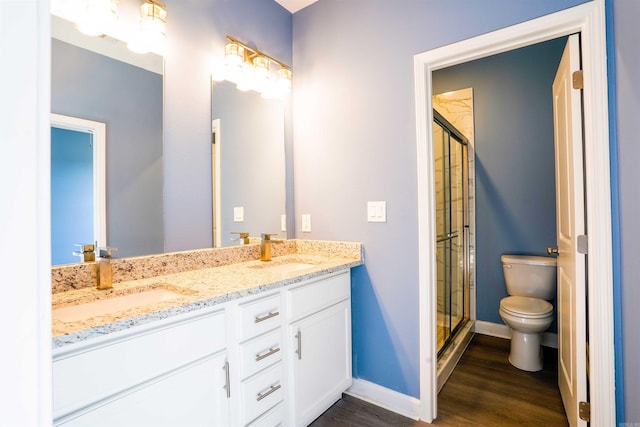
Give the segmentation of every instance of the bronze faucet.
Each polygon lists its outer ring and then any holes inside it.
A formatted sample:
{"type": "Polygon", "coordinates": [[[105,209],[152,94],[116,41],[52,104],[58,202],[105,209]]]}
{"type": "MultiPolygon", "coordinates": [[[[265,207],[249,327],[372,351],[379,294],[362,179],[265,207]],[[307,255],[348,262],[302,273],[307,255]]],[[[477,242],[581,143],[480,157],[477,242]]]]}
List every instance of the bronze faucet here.
{"type": "Polygon", "coordinates": [[[261,258],[260,256],[261,261],[271,261],[271,243],[282,243],[284,240],[272,240],[272,235],[274,234],[264,233],[261,236],[261,258]]]}
{"type": "Polygon", "coordinates": [[[101,290],[112,289],[112,267],[111,262],[112,256],[112,252],[118,250],[118,248],[112,247],[99,248],[98,273],[97,289],[101,290]]]}

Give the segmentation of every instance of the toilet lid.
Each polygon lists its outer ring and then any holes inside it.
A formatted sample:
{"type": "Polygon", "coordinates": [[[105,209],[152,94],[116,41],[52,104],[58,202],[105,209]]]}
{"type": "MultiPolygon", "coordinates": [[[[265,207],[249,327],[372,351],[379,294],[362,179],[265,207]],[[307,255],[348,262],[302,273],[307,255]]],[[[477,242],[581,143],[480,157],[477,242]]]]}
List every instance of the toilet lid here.
{"type": "Polygon", "coordinates": [[[537,298],[518,296],[509,296],[501,300],[500,305],[502,309],[515,315],[531,318],[545,317],[546,316],[553,312],[553,306],[547,301],[537,298]]]}

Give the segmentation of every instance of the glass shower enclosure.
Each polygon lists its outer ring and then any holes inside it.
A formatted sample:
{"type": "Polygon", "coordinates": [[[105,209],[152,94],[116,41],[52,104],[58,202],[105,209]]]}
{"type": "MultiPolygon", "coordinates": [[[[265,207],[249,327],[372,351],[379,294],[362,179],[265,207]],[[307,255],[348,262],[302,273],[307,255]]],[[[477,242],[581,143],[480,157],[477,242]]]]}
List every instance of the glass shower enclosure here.
{"type": "Polygon", "coordinates": [[[468,189],[468,140],[440,114],[434,110],[433,137],[434,144],[436,212],[436,240],[437,276],[437,348],[439,355],[469,318],[469,228],[468,189]]]}

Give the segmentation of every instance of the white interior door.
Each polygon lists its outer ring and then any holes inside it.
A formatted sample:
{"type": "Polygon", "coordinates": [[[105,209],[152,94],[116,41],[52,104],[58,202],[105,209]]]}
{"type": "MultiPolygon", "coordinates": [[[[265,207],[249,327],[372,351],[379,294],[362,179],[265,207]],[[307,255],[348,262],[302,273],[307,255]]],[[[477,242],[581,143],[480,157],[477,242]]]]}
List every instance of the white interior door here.
{"type": "Polygon", "coordinates": [[[553,99],[556,184],[557,236],[558,264],[557,268],[558,312],[558,382],[569,423],[572,427],[586,426],[586,422],[580,419],[578,407],[580,401],[587,401],[586,366],[586,289],[585,256],[578,251],[578,236],[585,234],[585,216],[581,90],[573,88],[572,78],[574,72],[580,70],[580,56],[579,35],[571,35],[567,43],[553,85],[553,99]]]}

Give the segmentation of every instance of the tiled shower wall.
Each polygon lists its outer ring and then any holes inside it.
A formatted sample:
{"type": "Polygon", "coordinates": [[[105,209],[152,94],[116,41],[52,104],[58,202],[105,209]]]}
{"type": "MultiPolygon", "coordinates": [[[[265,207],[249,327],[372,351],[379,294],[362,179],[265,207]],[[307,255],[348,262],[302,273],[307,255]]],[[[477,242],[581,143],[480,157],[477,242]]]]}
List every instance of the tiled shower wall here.
{"type": "MultiPolygon", "coordinates": [[[[475,287],[475,186],[474,139],[473,94],[472,87],[451,92],[435,95],[432,99],[434,108],[441,114],[458,130],[469,140],[468,153],[469,181],[468,179],[469,202],[468,206],[469,214],[469,295],[474,295],[472,291],[475,287]]],[[[438,273],[438,320],[442,319],[440,314],[445,312],[445,295],[439,291],[445,287],[440,278],[444,276],[444,246],[439,245],[437,249],[438,273]]],[[[436,200],[442,200],[443,182],[441,166],[435,170],[436,178],[436,200]]],[[[458,289],[452,296],[452,312],[455,313],[459,310],[456,304],[462,304],[464,290],[458,289]]],[[[436,206],[437,221],[436,226],[438,230],[442,230],[442,214],[445,206],[436,206]]],[[[475,319],[475,301],[471,298],[470,305],[470,317],[475,319]]],[[[434,157],[437,165],[442,155],[441,150],[434,150],[434,157]]],[[[453,187],[452,194],[462,194],[453,187]]]]}

